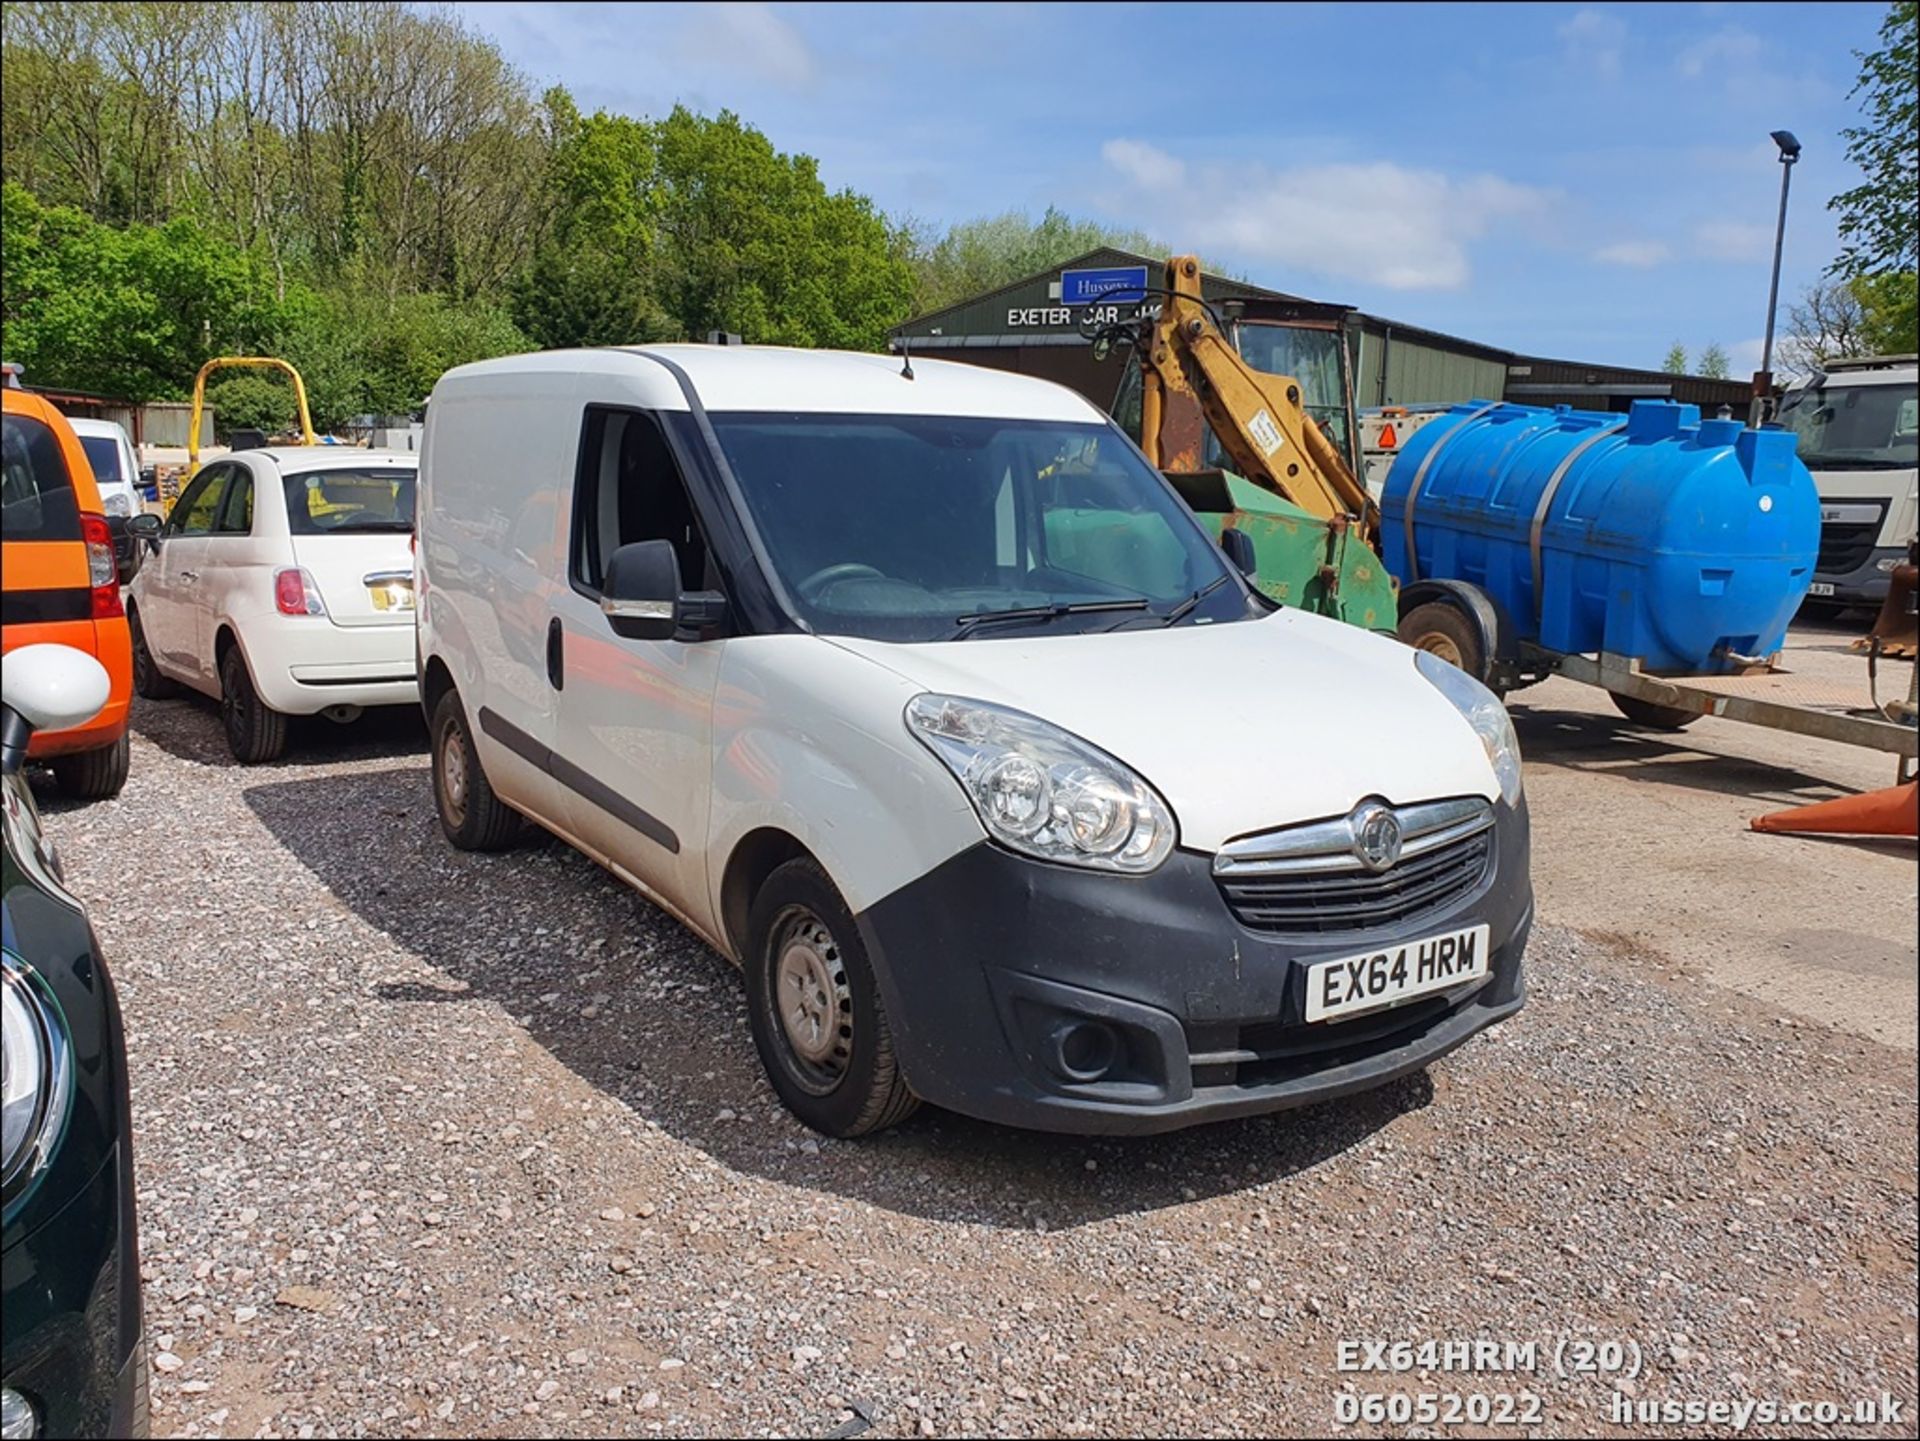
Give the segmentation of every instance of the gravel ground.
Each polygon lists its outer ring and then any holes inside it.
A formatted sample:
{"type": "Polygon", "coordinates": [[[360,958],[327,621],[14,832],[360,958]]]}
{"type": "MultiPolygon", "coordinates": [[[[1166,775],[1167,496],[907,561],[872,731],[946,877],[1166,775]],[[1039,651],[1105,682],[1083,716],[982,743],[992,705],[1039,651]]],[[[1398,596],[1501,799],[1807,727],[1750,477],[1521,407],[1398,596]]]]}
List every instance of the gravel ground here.
{"type": "Polygon", "coordinates": [[[451,851],[433,818],[421,725],[409,714],[298,729],[288,763],[244,771],[229,763],[209,705],[139,703],[131,783],[116,802],[72,809],[41,793],[71,878],[91,904],[124,998],[132,1066],[156,1435],[829,1434],[1173,1435],[1368,1432],[1334,1425],[1336,1392],[1531,1393],[1542,1400],[1539,1434],[1611,1434],[1612,1378],[1552,1374],[1562,1337],[1636,1343],[1645,1366],[1618,1386],[1638,1399],[1899,1397],[1903,1419],[1864,1434],[1916,1434],[1916,1081],[1914,1056],[1816,1027],[1546,922],[1534,933],[1529,1009],[1417,1079],[1311,1110],[1138,1141],[1043,1138],[925,1111],[897,1132],[858,1144],[817,1140],[789,1119],[760,1078],[733,969],[588,861],[554,842],[488,858],[451,851]],[[1540,1343],[1536,1374],[1341,1374],[1338,1342],[1430,1338],[1540,1343]]]}

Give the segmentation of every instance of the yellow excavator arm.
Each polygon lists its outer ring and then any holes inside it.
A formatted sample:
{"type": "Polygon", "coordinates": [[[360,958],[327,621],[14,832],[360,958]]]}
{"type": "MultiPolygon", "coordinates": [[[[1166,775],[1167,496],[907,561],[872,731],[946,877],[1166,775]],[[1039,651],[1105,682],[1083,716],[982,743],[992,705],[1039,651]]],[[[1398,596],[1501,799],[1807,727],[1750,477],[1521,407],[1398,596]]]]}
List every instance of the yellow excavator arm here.
{"type": "Polygon", "coordinates": [[[1370,545],[1378,534],[1378,507],[1304,407],[1298,381],[1257,371],[1246,362],[1216,322],[1202,295],[1198,257],[1186,256],[1169,259],[1159,317],[1142,326],[1135,348],[1142,371],[1142,450],[1158,468],[1177,473],[1203,469],[1203,434],[1177,446],[1169,444],[1162,426],[1169,396],[1192,397],[1238,474],[1321,518],[1355,517],[1370,545]]]}

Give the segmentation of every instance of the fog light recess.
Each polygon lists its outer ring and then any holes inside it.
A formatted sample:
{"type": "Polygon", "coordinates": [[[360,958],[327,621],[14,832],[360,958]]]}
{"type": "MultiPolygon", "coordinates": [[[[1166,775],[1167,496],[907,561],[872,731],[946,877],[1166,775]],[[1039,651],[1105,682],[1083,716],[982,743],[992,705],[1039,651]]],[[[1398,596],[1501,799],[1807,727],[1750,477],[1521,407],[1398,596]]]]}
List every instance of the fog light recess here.
{"type": "Polygon", "coordinates": [[[1118,1038],[1111,1027],[1102,1022],[1081,1020],[1062,1020],[1052,1028],[1049,1038],[1049,1063],[1056,1074],[1073,1083],[1091,1084],[1104,1078],[1118,1060],[1120,1049],[1118,1038]]]}

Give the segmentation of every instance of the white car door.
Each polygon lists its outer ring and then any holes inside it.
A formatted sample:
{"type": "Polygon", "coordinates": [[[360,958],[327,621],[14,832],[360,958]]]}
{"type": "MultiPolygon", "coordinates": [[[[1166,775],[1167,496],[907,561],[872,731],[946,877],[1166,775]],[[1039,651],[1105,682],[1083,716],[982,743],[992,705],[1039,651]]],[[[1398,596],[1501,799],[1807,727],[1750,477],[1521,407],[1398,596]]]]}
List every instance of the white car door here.
{"type": "Polygon", "coordinates": [[[223,500],[206,539],[198,582],[182,591],[183,614],[189,618],[193,631],[193,648],[208,677],[218,679],[214,656],[216,632],[222,621],[260,611],[259,597],[273,595],[272,570],[285,563],[285,543],[257,537],[258,499],[277,483],[277,473],[271,461],[261,457],[230,462],[231,472],[223,500]]]}
{"type": "Polygon", "coordinates": [[[705,837],[709,821],[713,701],[726,640],[642,642],[616,636],[599,608],[599,585],[607,560],[622,543],[667,538],[680,551],[683,583],[690,591],[709,585],[706,550],[683,483],[657,420],[645,411],[593,407],[587,415],[569,555],[570,585],[555,591],[548,681],[558,690],[552,764],[554,779],[565,789],[575,837],[620,865],[673,907],[698,919],[708,910],[705,837]]]}
{"type": "Polygon", "coordinates": [[[148,557],[140,570],[136,595],[141,626],[148,648],[167,672],[203,687],[213,674],[211,660],[199,654],[199,621],[209,540],[235,467],[223,461],[203,468],[179,497],[167,519],[157,553],[148,557]]]}

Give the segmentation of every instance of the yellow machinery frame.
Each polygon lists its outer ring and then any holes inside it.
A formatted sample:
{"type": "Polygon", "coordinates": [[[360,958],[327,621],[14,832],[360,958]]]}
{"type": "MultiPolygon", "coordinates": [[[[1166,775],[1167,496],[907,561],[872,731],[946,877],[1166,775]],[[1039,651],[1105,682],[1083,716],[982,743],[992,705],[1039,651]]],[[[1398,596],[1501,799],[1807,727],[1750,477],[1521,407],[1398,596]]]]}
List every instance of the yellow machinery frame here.
{"type": "MultiPolygon", "coordinates": [[[[209,359],[197,372],[193,390],[189,422],[188,465],[178,484],[183,487],[200,469],[201,424],[203,419],[206,383],[212,373],[221,369],[247,367],[274,369],[284,372],[291,380],[296,397],[303,445],[318,445],[317,436],[312,424],[308,400],[302,377],[291,363],[276,357],[252,357],[226,356],[209,359]]],[[[169,510],[173,497],[168,497],[169,510]]]]}

